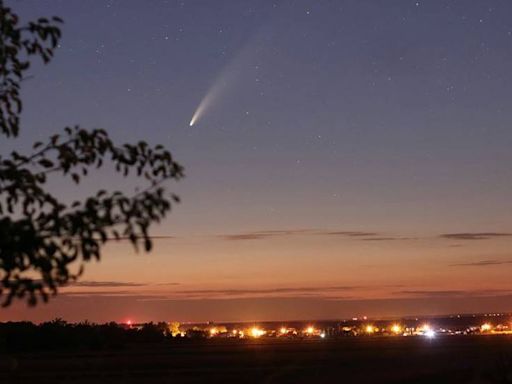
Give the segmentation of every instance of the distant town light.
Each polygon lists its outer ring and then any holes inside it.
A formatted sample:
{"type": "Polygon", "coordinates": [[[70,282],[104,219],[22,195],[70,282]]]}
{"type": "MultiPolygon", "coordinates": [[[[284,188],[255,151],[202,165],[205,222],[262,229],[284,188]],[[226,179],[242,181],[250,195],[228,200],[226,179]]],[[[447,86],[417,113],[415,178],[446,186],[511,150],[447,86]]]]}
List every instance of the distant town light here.
{"type": "Polygon", "coordinates": [[[398,324],[393,324],[391,328],[391,330],[394,334],[398,334],[402,333],[402,327],[398,324]]]}
{"type": "Polygon", "coordinates": [[[308,335],[312,335],[315,331],[314,327],[313,326],[309,326],[306,328],[306,332],[308,335]]]}
{"type": "Polygon", "coordinates": [[[492,330],[492,325],[489,323],[484,323],[481,327],[481,331],[484,332],[486,332],[492,330]]]}
{"type": "Polygon", "coordinates": [[[287,328],[283,327],[281,327],[280,330],[280,334],[284,335],[284,334],[288,333],[288,332],[287,328]]]}
{"type": "Polygon", "coordinates": [[[435,337],[435,332],[433,330],[429,329],[430,330],[425,331],[424,335],[428,338],[431,339],[435,337]]]}
{"type": "Polygon", "coordinates": [[[367,325],[365,328],[365,332],[369,334],[373,334],[375,331],[375,327],[372,325],[367,325]]]}
{"type": "Polygon", "coordinates": [[[263,336],[265,333],[265,331],[257,327],[253,327],[252,329],[251,327],[250,333],[252,337],[257,338],[263,336]]]}

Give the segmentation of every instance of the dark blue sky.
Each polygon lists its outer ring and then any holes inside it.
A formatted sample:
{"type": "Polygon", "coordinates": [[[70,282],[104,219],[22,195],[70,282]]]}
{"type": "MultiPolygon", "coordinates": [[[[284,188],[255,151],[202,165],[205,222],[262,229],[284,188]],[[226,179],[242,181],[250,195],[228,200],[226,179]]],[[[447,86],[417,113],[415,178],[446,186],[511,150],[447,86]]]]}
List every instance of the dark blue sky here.
{"type": "MultiPolygon", "coordinates": [[[[489,260],[508,261],[508,245],[503,236],[472,247],[440,241],[439,235],[455,232],[512,232],[512,1],[420,1],[76,1],[10,1],[24,19],[57,14],[65,20],[61,46],[50,66],[35,65],[32,78],[24,84],[25,111],[23,115],[21,145],[43,138],[70,124],[105,128],[119,141],[143,140],[167,145],[186,168],[187,179],[172,187],[184,201],[155,233],[180,237],[175,244],[157,244],[154,258],[179,266],[181,273],[170,272],[172,282],[186,280],[204,288],[263,284],[267,286],[355,282],[351,273],[378,283],[468,289],[480,285],[474,278],[481,270],[464,268],[464,272],[445,271],[446,265],[489,260]],[[337,242],[308,239],[300,230],[318,231],[364,231],[378,233],[380,238],[405,239],[361,247],[342,239],[337,242]],[[276,236],[267,236],[245,246],[220,244],[219,236],[258,231],[292,231],[293,239],[276,245],[276,236]],[[283,278],[282,274],[266,274],[267,266],[292,261],[297,269],[283,278]],[[205,96],[210,102],[194,126],[188,125],[196,109],[205,96]],[[331,273],[348,263],[363,268],[363,272],[331,273]],[[413,264],[397,279],[392,269],[406,261],[413,264]],[[417,276],[417,270],[441,261],[439,269],[417,276]],[[254,270],[254,281],[242,276],[248,265],[254,270]],[[323,266],[316,269],[310,262],[312,257],[323,266]]],[[[93,266],[92,279],[153,280],[155,266],[147,266],[147,273],[118,275],[114,254],[112,264],[93,266]]],[[[129,184],[101,174],[78,192],[57,182],[54,187],[67,198],[91,192],[101,186],[129,189],[129,184]]],[[[494,289],[507,284],[497,267],[486,267],[496,273],[494,289]]],[[[379,296],[368,292],[356,298],[379,296]]]]}

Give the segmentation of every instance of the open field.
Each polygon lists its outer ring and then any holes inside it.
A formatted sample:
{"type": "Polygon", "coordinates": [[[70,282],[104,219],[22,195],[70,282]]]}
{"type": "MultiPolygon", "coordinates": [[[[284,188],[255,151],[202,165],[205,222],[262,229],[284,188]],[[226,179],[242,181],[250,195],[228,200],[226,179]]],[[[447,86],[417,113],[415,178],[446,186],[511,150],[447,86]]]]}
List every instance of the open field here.
{"type": "Polygon", "coordinates": [[[164,345],[160,344],[133,347],[118,351],[40,353],[12,356],[0,356],[0,383],[191,383],[210,382],[276,383],[325,382],[366,383],[503,383],[512,377],[512,336],[451,336],[429,340],[418,337],[390,337],[346,338],[335,340],[252,340],[248,341],[230,340],[211,340],[164,345]]]}

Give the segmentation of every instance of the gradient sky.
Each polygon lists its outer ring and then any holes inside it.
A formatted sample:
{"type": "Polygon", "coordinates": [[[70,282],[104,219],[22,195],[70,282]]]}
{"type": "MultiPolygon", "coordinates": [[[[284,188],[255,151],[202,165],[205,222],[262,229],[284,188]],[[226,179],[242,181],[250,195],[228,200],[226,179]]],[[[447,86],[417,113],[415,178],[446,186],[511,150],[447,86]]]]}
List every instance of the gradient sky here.
{"type": "MultiPolygon", "coordinates": [[[[512,236],[512,2],[507,0],[329,1],[148,1],[10,0],[23,19],[57,15],[65,19],[62,44],[50,66],[36,65],[23,90],[22,134],[14,146],[23,148],[69,125],[106,128],[116,140],[166,144],[186,169],[187,179],[168,186],[184,199],[163,224],[154,229],[155,247],[151,254],[136,254],[126,242],[106,246],[101,263],[90,264],[80,283],[66,289],[49,305],[27,310],[24,304],[0,310],[0,320],[15,319],[47,320],[58,316],[71,320],[242,320],[332,318],[362,315],[382,316],[511,310],[512,236]],[[188,124],[205,96],[206,105],[193,127],[188,124]]],[[[79,189],[54,179],[52,187],[64,200],[86,195],[102,187],[133,190],[133,180],[119,180],[106,173],[97,174],[79,189]]],[[[12,149],[14,142],[2,140],[0,150],[12,149]]]]}

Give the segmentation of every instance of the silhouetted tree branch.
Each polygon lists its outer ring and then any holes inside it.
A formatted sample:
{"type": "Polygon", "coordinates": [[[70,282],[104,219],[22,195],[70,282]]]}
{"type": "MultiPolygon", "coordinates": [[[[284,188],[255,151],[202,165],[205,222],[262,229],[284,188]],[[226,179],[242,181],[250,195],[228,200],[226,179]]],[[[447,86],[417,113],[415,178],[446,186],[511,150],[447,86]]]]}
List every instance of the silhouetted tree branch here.
{"type": "MultiPolygon", "coordinates": [[[[87,130],[77,126],[64,128],[64,133],[51,136],[46,143],[38,142],[33,145],[33,153],[22,154],[15,151],[5,156],[0,156],[0,296],[6,306],[16,298],[26,298],[29,304],[34,305],[40,297],[45,301],[62,286],[75,279],[82,273],[84,263],[92,259],[100,260],[102,245],[114,239],[127,238],[137,250],[141,242],[145,251],[151,251],[152,243],[148,231],[152,224],[160,222],[171,208],[171,203],[180,201],[176,195],[166,193],[163,184],[170,179],[179,180],[183,175],[183,169],[165,148],[159,145],[152,147],[143,141],[133,144],[116,145],[102,129],[87,130]],[[134,175],[146,183],[142,190],[130,196],[118,191],[100,190],[93,196],[67,204],[51,194],[45,187],[50,175],[57,175],[78,184],[93,171],[108,165],[123,176],[134,175]],[[77,263],[76,273],[69,270],[77,263]]],[[[61,35],[59,25],[63,21],[56,17],[49,19],[42,18],[20,26],[18,16],[0,0],[0,134],[13,139],[19,134],[22,103],[19,92],[21,84],[34,56],[48,63],[53,56],[61,35]]]]}

